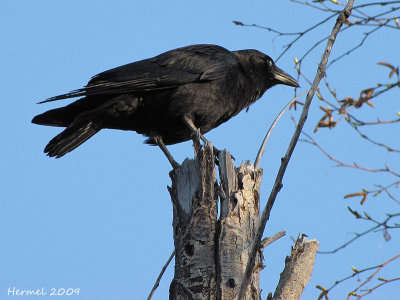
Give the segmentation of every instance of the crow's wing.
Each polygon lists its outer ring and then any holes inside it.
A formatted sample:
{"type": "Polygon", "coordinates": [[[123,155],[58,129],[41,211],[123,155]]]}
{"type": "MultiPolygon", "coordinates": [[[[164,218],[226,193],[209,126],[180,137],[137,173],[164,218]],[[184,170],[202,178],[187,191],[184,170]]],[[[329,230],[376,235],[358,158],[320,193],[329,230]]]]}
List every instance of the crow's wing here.
{"type": "Polygon", "coordinates": [[[188,83],[214,80],[223,77],[233,68],[238,65],[238,60],[235,55],[228,50],[222,47],[214,45],[193,45],[169,51],[152,58],[128,64],[106,71],[94,76],[84,88],[78,89],[65,94],[49,98],[41,103],[82,96],[142,92],[171,88],[188,83]]]}

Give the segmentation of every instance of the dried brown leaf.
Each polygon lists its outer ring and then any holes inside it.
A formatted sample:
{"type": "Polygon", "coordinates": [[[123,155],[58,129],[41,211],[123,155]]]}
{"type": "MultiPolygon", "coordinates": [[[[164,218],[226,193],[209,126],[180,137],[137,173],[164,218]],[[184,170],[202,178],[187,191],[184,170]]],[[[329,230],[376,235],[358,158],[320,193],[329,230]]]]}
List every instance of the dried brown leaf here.
{"type": "Polygon", "coordinates": [[[371,98],[375,89],[373,88],[370,88],[363,90],[360,92],[360,96],[359,99],[355,102],[354,107],[359,108],[365,103],[366,103],[372,107],[374,107],[372,103],[368,100],[371,99],[371,98]]]}
{"type": "Polygon", "coordinates": [[[392,78],[393,74],[397,74],[398,76],[399,72],[398,68],[397,68],[390,64],[385,62],[379,62],[376,64],[380,65],[385,66],[391,69],[390,73],[389,74],[389,78],[392,78]]]}
{"type": "Polygon", "coordinates": [[[365,194],[365,192],[356,192],[358,193],[353,193],[345,195],[344,197],[345,199],[347,198],[359,196],[364,196],[365,194]]]}

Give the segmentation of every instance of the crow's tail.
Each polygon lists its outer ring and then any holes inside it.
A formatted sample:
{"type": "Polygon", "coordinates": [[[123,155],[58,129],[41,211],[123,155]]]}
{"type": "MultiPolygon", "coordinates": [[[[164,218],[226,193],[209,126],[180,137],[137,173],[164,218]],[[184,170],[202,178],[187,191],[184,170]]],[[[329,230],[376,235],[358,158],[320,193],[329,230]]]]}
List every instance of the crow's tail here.
{"type": "Polygon", "coordinates": [[[93,103],[88,101],[82,101],[86,98],[81,99],[76,101],[64,107],[53,109],[50,110],[36,116],[32,119],[32,123],[49,126],[54,126],[67,127],[72,124],[75,118],[80,114],[86,111],[94,110],[94,108],[90,106],[93,103]]]}
{"type": "Polygon", "coordinates": [[[83,143],[103,128],[100,120],[92,120],[85,122],[80,122],[77,124],[72,124],[59,134],[50,141],[45,148],[44,151],[50,157],[54,157],[59,158],[63,156],[67,153],[73,150],[77,147],[83,143]]]}

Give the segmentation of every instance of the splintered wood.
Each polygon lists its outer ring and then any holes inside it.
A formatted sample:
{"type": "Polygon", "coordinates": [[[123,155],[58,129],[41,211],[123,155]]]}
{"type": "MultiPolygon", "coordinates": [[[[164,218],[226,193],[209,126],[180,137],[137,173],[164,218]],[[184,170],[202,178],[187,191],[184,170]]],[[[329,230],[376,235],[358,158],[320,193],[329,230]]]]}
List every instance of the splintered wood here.
{"type": "MultiPolygon", "coordinates": [[[[242,276],[246,267],[251,244],[259,219],[259,199],[262,170],[255,170],[250,162],[244,163],[236,169],[229,153],[225,151],[219,152],[219,169],[220,185],[216,179],[213,149],[212,144],[208,144],[198,152],[194,160],[186,159],[180,168],[171,173],[173,187],[169,189],[173,205],[173,218],[174,238],[176,254],[175,275],[170,287],[170,299],[234,299],[237,294],[242,276]],[[218,217],[218,199],[220,199],[220,213],[218,217]]],[[[259,268],[256,267],[246,294],[246,299],[260,299],[259,278],[259,268]]]]}

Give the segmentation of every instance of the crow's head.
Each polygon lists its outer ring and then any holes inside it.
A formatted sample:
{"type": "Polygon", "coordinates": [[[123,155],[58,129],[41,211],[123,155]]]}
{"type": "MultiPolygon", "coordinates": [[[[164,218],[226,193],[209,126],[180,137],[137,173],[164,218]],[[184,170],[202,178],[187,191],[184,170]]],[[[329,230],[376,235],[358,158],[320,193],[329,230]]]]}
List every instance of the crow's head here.
{"type": "Polygon", "coordinates": [[[236,51],[234,52],[245,69],[247,74],[252,74],[253,80],[257,81],[263,85],[267,89],[273,86],[278,84],[282,84],[294,87],[299,87],[298,83],[295,79],[279,68],[275,64],[273,60],[267,55],[263,53],[256,50],[242,50],[240,51],[236,51]]]}
{"type": "Polygon", "coordinates": [[[269,56],[262,53],[259,54],[261,54],[259,58],[261,64],[263,64],[263,65],[266,70],[266,75],[265,77],[268,81],[269,87],[274,86],[272,85],[282,84],[294,87],[299,87],[299,85],[297,81],[292,77],[282,70],[276,66],[274,62],[269,56]]]}

